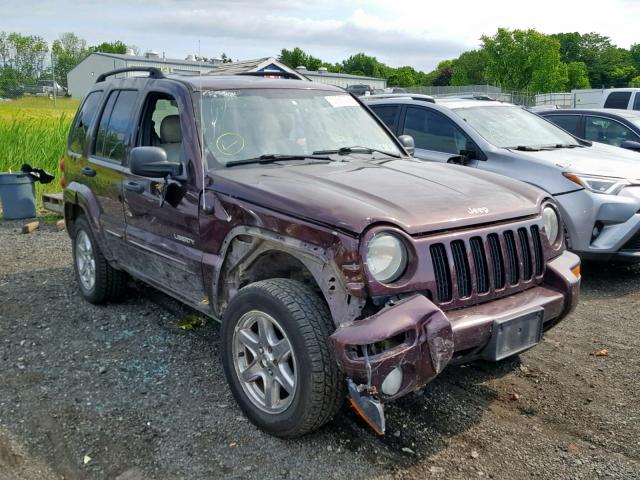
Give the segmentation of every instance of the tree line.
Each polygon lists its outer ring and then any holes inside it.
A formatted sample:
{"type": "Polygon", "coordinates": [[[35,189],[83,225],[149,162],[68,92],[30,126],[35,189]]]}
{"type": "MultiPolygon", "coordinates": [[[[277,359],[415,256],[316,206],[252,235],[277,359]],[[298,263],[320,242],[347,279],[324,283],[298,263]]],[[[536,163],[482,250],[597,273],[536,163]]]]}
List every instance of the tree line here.
{"type": "Polygon", "coordinates": [[[640,87],[640,42],[627,49],[616,46],[610,38],[596,33],[581,34],[576,32],[545,35],[533,29],[525,30],[512,30],[501,28],[492,36],[482,35],[479,48],[464,52],[457,58],[443,61],[431,72],[420,71],[410,66],[391,67],[364,53],[358,53],[339,63],[326,63],[296,47],[291,50],[283,49],[278,58],[293,69],[301,65],[312,71],[324,66],[328,71],[386,78],[389,86],[411,87],[418,86],[452,86],[493,84],[510,91],[527,91],[533,93],[542,93],[580,88],[602,88],[635,86],[640,87]]]}
{"type": "MultiPolygon", "coordinates": [[[[293,68],[304,66],[309,70],[317,70],[322,67],[331,72],[386,78],[389,86],[407,87],[488,84],[501,86],[505,90],[538,93],[569,90],[575,88],[600,88],[634,86],[640,87],[640,43],[633,44],[629,49],[617,47],[610,38],[596,33],[581,34],[576,32],[546,35],[534,30],[512,30],[500,28],[493,36],[481,36],[479,48],[462,53],[458,58],[441,61],[432,72],[420,71],[411,66],[391,67],[364,53],[357,53],[340,62],[328,63],[298,48],[280,50],[279,60],[293,68]]],[[[139,55],[139,48],[117,40],[92,46],[72,32],[63,33],[49,46],[45,39],[36,35],[25,35],[15,32],[0,32],[0,97],[12,86],[35,83],[38,79],[55,77],[60,84],[67,87],[67,73],[91,53],[98,52],[123,54],[130,50],[139,55]],[[51,69],[51,55],[53,59],[53,73],[51,69]]],[[[224,52],[221,57],[224,62],[232,61],[224,52]]]]}

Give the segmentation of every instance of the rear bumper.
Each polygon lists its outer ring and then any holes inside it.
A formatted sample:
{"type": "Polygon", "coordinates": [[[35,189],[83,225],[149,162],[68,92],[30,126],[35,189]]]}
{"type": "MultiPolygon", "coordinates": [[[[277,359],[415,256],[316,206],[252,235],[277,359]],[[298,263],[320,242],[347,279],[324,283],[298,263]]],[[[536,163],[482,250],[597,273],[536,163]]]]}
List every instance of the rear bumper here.
{"type": "Polygon", "coordinates": [[[465,361],[482,356],[482,350],[490,340],[494,321],[518,317],[537,310],[543,310],[543,328],[547,330],[554,326],[574,308],[578,300],[580,280],[570,271],[580,263],[578,257],[572,253],[566,252],[548,263],[543,284],[498,300],[445,313],[425,296],[417,294],[386,308],[372,316],[345,327],[338,328],[330,338],[338,364],[344,374],[358,384],[371,385],[381,396],[382,400],[392,400],[422,387],[432,380],[450,363],[465,361]],[[397,367],[402,369],[402,380],[400,389],[393,395],[382,394],[382,383],[389,373],[397,367]],[[392,339],[395,345],[375,355],[363,356],[369,345],[382,344],[392,339]]]}

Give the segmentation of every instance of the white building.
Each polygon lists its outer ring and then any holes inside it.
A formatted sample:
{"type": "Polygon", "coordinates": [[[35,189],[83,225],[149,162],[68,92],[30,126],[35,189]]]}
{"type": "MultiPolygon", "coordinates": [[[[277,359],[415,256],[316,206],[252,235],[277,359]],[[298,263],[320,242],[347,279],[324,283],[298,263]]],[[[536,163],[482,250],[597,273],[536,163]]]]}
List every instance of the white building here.
{"type": "Polygon", "coordinates": [[[306,76],[309,80],[320,83],[332,85],[345,88],[351,85],[368,85],[374,89],[384,89],[387,85],[387,80],[383,78],[370,77],[354,75],[342,73],[336,73],[328,72],[326,68],[323,67],[316,71],[312,71],[308,70],[304,67],[298,67],[297,71],[306,76]]]}
{"type": "MultiPolygon", "coordinates": [[[[209,72],[223,61],[214,59],[213,62],[201,62],[194,60],[186,60],[172,59],[161,57],[156,52],[148,52],[143,56],[105,53],[97,52],[89,55],[67,74],[67,78],[69,94],[75,98],[82,98],[100,74],[116,69],[134,67],[156,67],[166,74],[187,74],[196,75],[209,72]]],[[[135,75],[135,73],[120,74],[124,76],[135,75]]]]}

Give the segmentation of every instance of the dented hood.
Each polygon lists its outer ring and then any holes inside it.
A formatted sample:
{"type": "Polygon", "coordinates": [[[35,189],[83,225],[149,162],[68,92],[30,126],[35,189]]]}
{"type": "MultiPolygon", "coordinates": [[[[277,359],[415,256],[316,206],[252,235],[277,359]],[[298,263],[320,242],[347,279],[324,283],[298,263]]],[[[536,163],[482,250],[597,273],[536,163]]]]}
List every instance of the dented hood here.
{"type": "Polygon", "coordinates": [[[296,217],[359,234],[370,225],[377,223],[388,223],[396,225],[412,235],[538,214],[540,202],[546,197],[544,192],[519,181],[473,168],[403,159],[382,162],[371,160],[350,159],[349,161],[322,163],[288,163],[284,165],[254,165],[222,169],[211,172],[212,190],[296,217]]]}

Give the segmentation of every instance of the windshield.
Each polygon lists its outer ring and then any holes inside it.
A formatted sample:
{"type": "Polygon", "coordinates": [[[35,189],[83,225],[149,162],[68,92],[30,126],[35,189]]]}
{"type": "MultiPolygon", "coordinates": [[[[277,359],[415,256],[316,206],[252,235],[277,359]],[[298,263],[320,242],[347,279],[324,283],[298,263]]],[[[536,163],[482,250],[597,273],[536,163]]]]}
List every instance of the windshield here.
{"type": "Polygon", "coordinates": [[[578,145],[577,140],[551,123],[530,112],[515,106],[492,106],[488,107],[456,108],[453,110],[490,143],[501,148],[532,147],[539,147],[561,145],[578,145]]]}
{"type": "Polygon", "coordinates": [[[370,114],[349,95],[341,92],[304,89],[240,89],[236,90],[209,90],[202,93],[202,119],[205,151],[209,168],[216,168],[239,161],[252,159],[267,155],[285,155],[306,156],[318,151],[337,150],[344,147],[365,147],[395,155],[401,155],[399,148],[387,132],[377,124],[370,114]]]}

